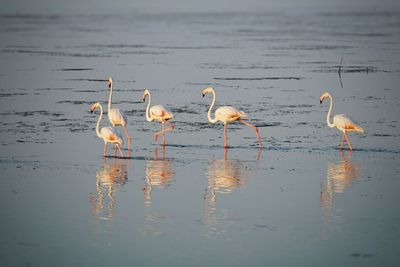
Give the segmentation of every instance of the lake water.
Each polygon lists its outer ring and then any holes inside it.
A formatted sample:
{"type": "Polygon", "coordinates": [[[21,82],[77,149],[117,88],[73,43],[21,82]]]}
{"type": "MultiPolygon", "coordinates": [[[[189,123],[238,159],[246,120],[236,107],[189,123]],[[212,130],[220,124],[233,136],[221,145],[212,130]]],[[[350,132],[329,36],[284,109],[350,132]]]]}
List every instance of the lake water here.
{"type": "MultiPolygon", "coordinates": [[[[400,249],[400,215],[398,207],[400,183],[400,100],[400,10],[386,12],[294,12],[289,11],[217,13],[173,12],[72,15],[43,15],[24,13],[0,14],[0,55],[1,209],[0,266],[328,266],[397,266],[400,249]],[[108,97],[107,80],[110,75],[114,80],[113,104],[127,114],[133,150],[129,158],[114,158],[112,147],[108,146],[108,157],[103,160],[103,142],[94,134],[98,114],[89,113],[89,103],[100,101],[106,107],[108,97]],[[223,150],[223,125],[210,125],[206,119],[211,97],[202,98],[201,88],[213,86],[217,94],[216,106],[232,105],[248,113],[248,121],[258,126],[264,148],[260,151],[253,130],[239,123],[229,125],[228,136],[231,149],[223,150]],[[319,104],[319,95],[328,90],[334,97],[333,114],[344,113],[359,122],[367,134],[349,134],[354,150],[339,152],[341,133],[326,126],[327,103],[319,104]],[[153,133],[161,128],[160,124],[145,121],[146,104],[141,99],[144,87],[151,90],[153,104],[162,104],[174,112],[175,131],[167,134],[167,145],[164,149],[153,140],[153,133]]],[[[110,125],[105,116],[101,125],[110,125]]]]}

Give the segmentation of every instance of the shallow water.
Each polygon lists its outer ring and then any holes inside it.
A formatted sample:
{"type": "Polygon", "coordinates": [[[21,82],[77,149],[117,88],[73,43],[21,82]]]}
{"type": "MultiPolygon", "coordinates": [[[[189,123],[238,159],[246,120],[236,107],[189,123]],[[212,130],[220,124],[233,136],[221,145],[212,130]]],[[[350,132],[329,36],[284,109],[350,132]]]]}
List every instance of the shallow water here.
{"type": "MultiPolygon", "coordinates": [[[[0,15],[2,42],[0,49],[0,67],[1,197],[3,215],[1,220],[0,259],[2,266],[87,265],[188,266],[266,266],[322,266],[354,265],[363,266],[395,266],[399,251],[400,217],[397,209],[399,182],[399,131],[400,13],[394,10],[390,12],[336,12],[202,13],[173,13],[121,15],[58,15],[4,14],[0,15]],[[94,127],[99,115],[89,113],[89,104],[98,101],[105,105],[108,97],[107,79],[110,75],[114,78],[113,105],[125,111],[129,118],[128,129],[133,138],[133,153],[124,159],[114,158],[112,148],[108,148],[109,157],[102,159],[102,143],[95,135],[94,127]],[[229,125],[229,142],[232,148],[223,153],[223,125],[209,125],[206,114],[212,98],[201,98],[201,88],[212,86],[217,90],[217,106],[228,104],[246,112],[250,122],[258,126],[264,147],[260,151],[253,130],[240,124],[229,125]],[[340,133],[326,126],[327,103],[320,105],[318,97],[328,89],[334,96],[333,114],[347,113],[368,131],[364,135],[350,134],[354,152],[339,152],[340,133]],[[168,134],[165,151],[153,141],[152,134],[161,128],[157,123],[148,123],[144,117],[145,104],[141,101],[143,87],[151,90],[154,103],[163,104],[174,112],[175,130],[168,134]]],[[[102,125],[109,125],[105,118],[102,125]]]]}

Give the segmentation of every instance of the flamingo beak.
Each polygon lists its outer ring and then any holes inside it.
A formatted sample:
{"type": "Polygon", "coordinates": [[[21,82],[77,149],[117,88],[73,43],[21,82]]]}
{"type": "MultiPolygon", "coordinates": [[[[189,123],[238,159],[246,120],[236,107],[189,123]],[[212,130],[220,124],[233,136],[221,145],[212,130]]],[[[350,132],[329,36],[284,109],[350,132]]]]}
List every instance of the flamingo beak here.
{"type": "Polygon", "coordinates": [[[322,104],[322,100],[320,98],[320,104],[322,104]]]}
{"type": "Polygon", "coordinates": [[[206,96],[204,95],[206,94],[202,93],[203,98],[206,96]]]}

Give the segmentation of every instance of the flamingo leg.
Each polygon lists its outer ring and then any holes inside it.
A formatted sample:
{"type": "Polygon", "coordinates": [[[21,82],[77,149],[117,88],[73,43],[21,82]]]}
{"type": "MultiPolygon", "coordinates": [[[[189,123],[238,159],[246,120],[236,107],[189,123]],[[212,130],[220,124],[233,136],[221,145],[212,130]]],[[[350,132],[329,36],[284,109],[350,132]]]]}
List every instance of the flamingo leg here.
{"type": "Polygon", "coordinates": [[[106,143],[104,143],[103,156],[106,157],[106,152],[107,148],[106,147],[106,143]]]}
{"type": "Polygon", "coordinates": [[[174,129],[174,125],[168,121],[165,122],[170,125],[165,131],[165,132],[172,131],[174,129]]]}
{"type": "Polygon", "coordinates": [[[228,148],[227,141],[227,123],[224,123],[224,147],[225,149],[228,148]]]}
{"type": "Polygon", "coordinates": [[[346,132],[345,131],[344,135],[349,146],[350,150],[352,150],[352,147],[346,132]]]}
{"type": "Polygon", "coordinates": [[[129,151],[131,148],[131,138],[126,128],[126,126],[122,126],[123,129],[128,140],[129,151]]]}
{"type": "Polygon", "coordinates": [[[162,122],[162,130],[158,132],[154,133],[154,141],[157,141],[158,140],[158,136],[159,134],[163,134],[164,128],[164,122],[162,122]]]}
{"type": "Polygon", "coordinates": [[[257,127],[242,120],[238,120],[245,125],[254,129],[255,130],[259,145],[260,148],[262,148],[261,140],[260,139],[259,132],[257,127]]]}
{"type": "Polygon", "coordinates": [[[121,157],[125,157],[124,156],[122,152],[119,145],[117,143],[116,146],[118,149],[121,157]]]}
{"type": "Polygon", "coordinates": [[[157,147],[155,147],[154,154],[154,159],[157,160],[158,158],[158,151],[157,147]]]}
{"type": "Polygon", "coordinates": [[[228,149],[226,148],[224,148],[224,160],[227,160],[228,154],[228,149]]]}
{"type": "Polygon", "coordinates": [[[340,150],[342,150],[344,142],[345,135],[344,133],[341,141],[340,150]]]}
{"type": "MultiPolygon", "coordinates": [[[[114,157],[113,165],[113,169],[111,170],[115,171],[116,169],[116,158],[114,157]]],[[[115,148],[116,150],[116,147],[115,148]]]]}
{"type": "Polygon", "coordinates": [[[165,123],[163,120],[162,125],[162,145],[165,146],[165,123]]]}
{"type": "Polygon", "coordinates": [[[257,159],[256,157],[257,161],[260,160],[262,151],[262,148],[260,147],[257,154],[257,159]]]}
{"type": "Polygon", "coordinates": [[[163,146],[162,149],[162,160],[166,159],[165,158],[165,146],[163,146]]]}
{"type": "Polygon", "coordinates": [[[163,121],[162,123],[162,130],[160,132],[156,132],[154,135],[154,140],[157,141],[158,139],[158,135],[161,134],[162,134],[163,138],[163,145],[165,145],[165,134],[164,134],[165,132],[172,131],[174,129],[174,125],[168,122],[165,122],[171,125],[166,129],[165,130],[165,125],[163,121]]]}

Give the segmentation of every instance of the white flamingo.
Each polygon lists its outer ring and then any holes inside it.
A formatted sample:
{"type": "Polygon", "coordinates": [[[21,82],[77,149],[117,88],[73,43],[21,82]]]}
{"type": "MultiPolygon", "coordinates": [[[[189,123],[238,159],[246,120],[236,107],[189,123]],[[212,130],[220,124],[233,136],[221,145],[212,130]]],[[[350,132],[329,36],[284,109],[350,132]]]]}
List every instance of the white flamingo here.
{"type": "Polygon", "coordinates": [[[245,125],[254,129],[256,133],[260,149],[262,146],[257,127],[242,120],[248,116],[243,112],[237,110],[231,106],[223,106],[216,109],[214,118],[211,117],[211,111],[215,103],[216,95],[214,89],[209,87],[202,90],[203,97],[209,93],[213,93],[213,99],[210,107],[208,111],[208,118],[209,122],[214,123],[220,121],[224,123],[224,148],[228,148],[227,139],[227,127],[228,123],[231,123],[237,120],[245,125]]]}
{"type": "Polygon", "coordinates": [[[130,137],[126,128],[127,124],[127,118],[125,114],[117,108],[112,108],[112,101],[113,85],[113,81],[111,77],[110,77],[108,81],[108,85],[110,93],[109,95],[108,108],[108,117],[113,127],[116,125],[121,125],[124,131],[128,141],[129,149],[131,148],[131,137],[130,137]]]}
{"type": "Polygon", "coordinates": [[[352,147],[348,138],[347,133],[348,132],[359,132],[364,133],[364,129],[352,121],[349,117],[344,114],[338,114],[333,117],[333,122],[330,122],[330,118],[333,102],[331,94],[328,92],[324,92],[320,97],[320,102],[322,105],[322,101],[326,98],[330,98],[330,105],[329,110],[327,114],[327,125],[331,128],[335,128],[335,127],[342,132],[343,132],[343,136],[341,141],[340,150],[342,150],[344,142],[345,138],[349,146],[350,150],[352,150],[352,147]]]}
{"type": "Polygon", "coordinates": [[[147,96],[149,97],[148,106],[147,104],[146,113],[146,120],[150,122],[154,120],[158,121],[162,123],[162,129],[160,132],[156,132],[154,135],[154,140],[157,141],[159,133],[160,134],[162,134],[162,144],[164,147],[166,143],[165,140],[165,132],[174,130],[174,127],[170,121],[173,117],[173,113],[169,111],[161,105],[155,105],[151,107],[150,108],[151,102],[151,95],[148,89],[145,89],[143,95],[143,102],[145,102],[147,96]],[[165,125],[166,123],[170,125],[169,128],[165,129],[165,125]]]}
{"type": "Polygon", "coordinates": [[[118,149],[121,156],[123,158],[123,154],[120,148],[121,145],[123,145],[123,141],[122,136],[120,133],[116,132],[114,128],[110,127],[104,127],[99,130],[100,121],[101,121],[103,114],[103,110],[102,106],[98,101],[90,106],[90,109],[92,113],[98,108],[101,110],[99,118],[97,122],[96,129],[96,133],[99,138],[103,139],[104,143],[104,158],[106,155],[106,147],[107,143],[113,143],[118,149]]]}

